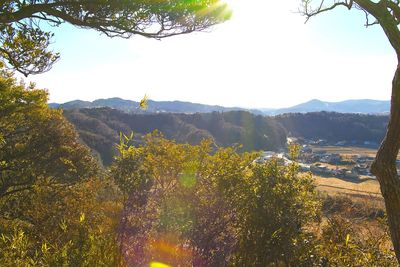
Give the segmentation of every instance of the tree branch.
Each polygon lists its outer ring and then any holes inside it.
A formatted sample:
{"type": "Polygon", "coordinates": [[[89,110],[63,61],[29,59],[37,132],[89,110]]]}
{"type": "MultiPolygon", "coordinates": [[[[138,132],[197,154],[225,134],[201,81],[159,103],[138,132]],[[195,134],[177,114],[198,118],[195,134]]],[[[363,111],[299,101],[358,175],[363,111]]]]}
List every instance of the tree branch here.
{"type": "Polygon", "coordinates": [[[400,22],[400,7],[397,5],[399,4],[397,0],[397,3],[391,1],[387,1],[387,7],[393,12],[393,16],[394,18],[397,22],[398,25],[400,22]]]}
{"type": "Polygon", "coordinates": [[[116,19],[109,19],[106,14],[103,18],[100,15],[91,17],[95,13],[88,11],[82,15],[82,8],[78,2],[68,2],[57,2],[42,4],[34,4],[26,6],[15,12],[5,12],[0,15],[0,24],[12,23],[26,19],[30,19],[35,18],[52,22],[58,25],[65,21],[79,27],[89,28],[93,28],[111,37],[117,36],[127,38],[133,35],[139,35],[150,38],[155,38],[159,39],[176,35],[188,33],[195,31],[199,31],[218,23],[217,21],[213,22],[209,20],[205,21],[203,26],[202,24],[197,26],[195,21],[186,25],[171,24],[168,30],[165,26],[165,19],[159,20],[148,18],[148,20],[142,19],[141,24],[147,26],[139,29],[135,29],[139,25],[130,23],[124,26],[124,22],[128,21],[130,17],[134,16],[133,10],[125,14],[121,13],[116,19]],[[160,26],[159,30],[152,32],[147,32],[143,29],[157,22],[160,26]],[[65,12],[70,8],[78,9],[75,12],[65,12]],[[167,31],[177,29],[173,33],[167,31]],[[35,15],[39,13],[41,15],[35,15]]]}
{"type": "Polygon", "coordinates": [[[37,13],[40,13],[49,8],[58,7],[64,5],[62,4],[64,3],[60,2],[58,3],[36,4],[29,5],[22,8],[14,12],[3,12],[0,16],[0,24],[7,24],[12,23],[26,19],[37,13]]]}
{"type": "Polygon", "coordinates": [[[327,7],[324,7],[325,0],[321,0],[320,5],[315,9],[311,8],[311,4],[310,6],[311,1],[309,0],[303,0],[303,11],[299,11],[302,15],[306,16],[306,22],[312,17],[322,13],[325,12],[332,10],[339,6],[343,6],[349,9],[349,10],[352,8],[353,4],[353,0],[347,1],[348,0],[336,2],[331,5],[327,7]]]}
{"type": "Polygon", "coordinates": [[[388,9],[388,2],[392,1],[385,0],[375,3],[369,0],[355,0],[358,5],[364,10],[370,14],[374,16],[383,29],[388,39],[392,46],[395,50],[399,60],[400,60],[400,32],[397,26],[398,23],[388,9]]]}

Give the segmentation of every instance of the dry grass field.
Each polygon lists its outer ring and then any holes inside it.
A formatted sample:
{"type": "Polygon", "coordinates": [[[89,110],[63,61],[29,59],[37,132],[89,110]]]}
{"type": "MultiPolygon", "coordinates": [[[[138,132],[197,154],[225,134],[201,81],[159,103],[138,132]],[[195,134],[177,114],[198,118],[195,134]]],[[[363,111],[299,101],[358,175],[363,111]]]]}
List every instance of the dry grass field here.
{"type": "MultiPolygon", "coordinates": [[[[379,187],[379,184],[377,180],[366,178],[362,178],[357,182],[345,180],[333,177],[323,177],[316,175],[312,175],[315,179],[317,186],[318,190],[325,192],[329,194],[344,194],[350,196],[369,196],[378,198],[382,198],[379,187]]],[[[336,153],[341,155],[344,157],[350,157],[354,155],[358,155],[374,157],[376,153],[375,149],[355,147],[326,146],[325,146],[312,146],[313,152],[324,151],[328,153],[336,153]]],[[[327,164],[323,164],[324,166],[326,165],[330,168],[340,167],[327,164]]]]}
{"type": "MultiPolygon", "coordinates": [[[[333,146],[317,146],[313,145],[312,148],[313,152],[324,151],[328,153],[333,153],[340,154],[343,156],[361,155],[364,156],[375,157],[377,150],[377,149],[368,148],[360,147],[353,147],[333,146]]],[[[399,153],[398,159],[400,159],[400,155],[399,153]]]]}
{"type": "MultiPolygon", "coordinates": [[[[317,188],[319,191],[327,193],[329,195],[344,195],[353,198],[371,198],[383,202],[382,196],[380,192],[379,184],[377,180],[368,178],[362,178],[357,182],[345,180],[334,177],[322,177],[317,175],[313,175],[317,184],[317,188]]],[[[350,157],[354,155],[359,155],[364,156],[375,157],[377,150],[375,149],[359,147],[351,147],[329,146],[312,146],[313,152],[324,151],[328,153],[336,153],[341,155],[344,157],[350,157]]],[[[330,169],[335,167],[328,164],[322,164],[327,165],[330,169]]],[[[397,157],[400,159],[400,156],[397,157]]],[[[341,167],[343,166],[336,166],[341,167]]]]}
{"type": "Polygon", "coordinates": [[[361,155],[366,156],[375,157],[377,150],[375,149],[367,148],[355,147],[351,147],[331,146],[312,146],[312,148],[313,152],[324,151],[328,153],[333,153],[340,154],[343,156],[361,155]]]}
{"type": "MultiPolygon", "coordinates": [[[[367,243],[365,248],[369,249],[373,248],[374,244],[379,244],[379,251],[393,251],[393,246],[389,237],[387,227],[384,222],[385,210],[385,204],[381,194],[378,181],[368,176],[360,176],[359,179],[349,180],[326,176],[321,176],[312,174],[323,202],[322,207],[323,214],[321,222],[319,226],[313,229],[313,233],[325,227],[332,226],[332,222],[337,223],[338,228],[334,228],[333,232],[338,233],[343,229],[352,233],[351,238],[367,243]]],[[[313,148],[314,152],[320,150],[326,151],[328,153],[337,153],[349,158],[354,155],[358,155],[374,157],[376,153],[376,150],[364,148],[346,147],[332,147],[323,147],[313,148]]],[[[382,264],[363,266],[395,266],[386,262],[382,264]]],[[[321,164],[331,169],[335,168],[335,165],[325,164],[321,164]]],[[[348,166],[339,166],[345,168],[351,168],[348,166]]]]}
{"type": "Polygon", "coordinates": [[[376,180],[367,179],[358,183],[347,181],[333,177],[322,177],[313,175],[315,182],[317,186],[317,190],[324,195],[335,197],[335,196],[342,197],[348,197],[355,203],[361,203],[367,206],[385,210],[384,209],[384,203],[382,195],[381,195],[378,181],[376,180]]]}
{"type": "Polygon", "coordinates": [[[369,179],[362,180],[362,178],[360,182],[353,182],[340,179],[333,177],[324,177],[313,175],[314,178],[317,185],[318,190],[323,191],[329,193],[338,193],[360,195],[364,195],[369,196],[369,195],[377,197],[381,197],[381,195],[378,181],[369,179]]]}

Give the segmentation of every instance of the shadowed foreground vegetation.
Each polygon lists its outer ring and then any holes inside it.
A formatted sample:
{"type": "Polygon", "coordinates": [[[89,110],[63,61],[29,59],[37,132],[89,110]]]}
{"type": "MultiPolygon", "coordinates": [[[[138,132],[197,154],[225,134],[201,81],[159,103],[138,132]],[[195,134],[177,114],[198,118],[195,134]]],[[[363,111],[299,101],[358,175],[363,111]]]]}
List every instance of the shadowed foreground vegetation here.
{"type": "MultiPolygon", "coordinates": [[[[240,153],[237,147],[220,148],[213,146],[211,141],[203,140],[198,145],[180,144],[165,138],[159,132],[143,135],[138,146],[133,135],[121,135],[117,145],[118,155],[107,170],[99,167],[88,149],[80,143],[73,126],[64,119],[60,111],[48,109],[46,92],[19,84],[9,73],[1,73],[0,81],[0,266],[148,266],[152,263],[159,262],[173,266],[397,266],[386,227],[384,211],[365,203],[354,203],[351,199],[318,195],[311,174],[299,174],[296,162],[283,167],[276,158],[259,165],[255,163],[258,153],[240,153]]],[[[299,148],[294,144],[289,148],[292,159],[296,158],[299,148]]]]}

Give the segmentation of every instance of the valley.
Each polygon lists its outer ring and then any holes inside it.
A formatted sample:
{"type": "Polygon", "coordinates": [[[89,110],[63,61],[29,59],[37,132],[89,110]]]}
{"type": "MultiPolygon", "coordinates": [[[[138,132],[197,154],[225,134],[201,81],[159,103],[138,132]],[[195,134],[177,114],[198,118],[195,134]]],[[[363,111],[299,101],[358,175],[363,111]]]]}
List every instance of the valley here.
{"type": "Polygon", "coordinates": [[[287,114],[271,117],[255,115],[245,111],[237,111],[188,114],[174,114],[170,113],[154,114],[134,114],[108,108],[93,108],[89,109],[68,109],[64,111],[64,116],[76,127],[82,141],[90,147],[95,155],[99,157],[104,165],[108,165],[116,154],[115,146],[119,141],[119,133],[128,134],[133,131],[137,141],[144,135],[155,130],[162,132],[166,138],[173,139],[180,143],[198,144],[202,139],[211,139],[215,146],[228,146],[241,144],[241,151],[268,151],[272,155],[285,152],[286,142],[289,135],[298,135],[289,139],[302,145],[300,160],[303,170],[312,172],[318,189],[329,194],[342,194],[354,197],[372,196],[381,199],[378,182],[369,172],[370,165],[376,153],[377,144],[384,133],[387,117],[374,115],[346,114],[322,112],[303,114],[287,114]]]}
{"type": "Polygon", "coordinates": [[[161,267],[183,266],[202,267],[237,266],[293,267],[348,267],[371,266],[400,267],[400,76],[400,0],[264,1],[260,0],[88,1],[6,0],[0,3],[0,266],[161,267]],[[361,31],[352,26],[354,22],[376,30],[361,31]],[[329,17],[313,19],[334,9],[338,11],[329,17]],[[344,16],[352,9],[359,15],[344,16]]]}
{"type": "MultiPolygon", "coordinates": [[[[115,154],[115,144],[119,143],[119,137],[120,133],[129,135],[133,132],[137,138],[157,130],[163,133],[166,138],[174,140],[180,143],[198,144],[202,139],[211,139],[216,147],[225,147],[235,145],[241,145],[241,151],[273,151],[277,152],[286,150],[286,141],[288,137],[296,137],[299,143],[314,146],[322,145],[326,147],[341,144],[342,150],[346,147],[361,147],[375,149],[384,136],[388,117],[381,115],[346,114],[330,112],[316,112],[303,114],[297,113],[286,114],[277,116],[267,116],[255,115],[246,111],[237,111],[185,114],[179,113],[165,113],[141,114],[127,113],[116,109],[106,108],[91,108],[89,109],[70,109],[64,110],[64,116],[74,125],[80,136],[81,140],[91,148],[93,152],[99,156],[104,165],[110,164],[115,154]]],[[[318,148],[313,152],[319,152],[318,148]]]]}

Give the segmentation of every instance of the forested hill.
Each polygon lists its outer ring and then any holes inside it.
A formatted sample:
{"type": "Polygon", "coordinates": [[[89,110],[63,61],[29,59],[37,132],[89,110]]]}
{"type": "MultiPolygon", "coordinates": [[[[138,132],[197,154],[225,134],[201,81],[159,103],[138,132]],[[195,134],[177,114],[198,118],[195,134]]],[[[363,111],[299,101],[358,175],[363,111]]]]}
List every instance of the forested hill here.
{"type": "Polygon", "coordinates": [[[307,139],[324,139],[331,143],[343,141],[357,145],[363,144],[365,142],[375,143],[376,147],[381,142],[386,132],[389,117],[385,115],[348,114],[343,113],[323,112],[313,112],[304,114],[298,113],[294,113],[279,115],[275,117],[275,120],[282,125],[291,136],[300,137],[307,139]]]}
{"type": "Polygon", "coordinates": [[[111,161],[114,154],[114,145],[119,142],[119,132],[130,134],[132,131],[138,135],[142,135],[153,131],[158,130],[164,134],[166,138],[175,140],[180,143],[198,144],[203,138],[212,139],[218,146],[228,146],[236,144],[243,144],[243,149],[247,151],[254,150],[277,150],[284,147],[286,143],[286,133],[284,128],[272,118],[254,115],[248,112],[240,111],[235,111],[223,113],[216,112],[208,113],[184,114],[163,113],[155,114],[128,114],[114,109],[106,108],[97,108],[93,109],[77,109],[65,110],[64,114],[70,122],[74,124],[81,138],[90,148],[99,153],[104,164],[108,165],[111,161]]]}
{"type": "Polygon", "coordinates": [[[309,139],[324,139],[330,142],[347,141],[356,144],[361,144],[366,141],[379,144],[384,135],[388,117],[383,116],[321,112],[302,114],[287,114],[274,117],[268,117],[255,115],[245,111],[239,111],[185,114],[164,113],[154,114],[129,114],[110,108],[94,108],[90,109],[75,109],[65,110],[64,114],[70,122],[74,124],[79,133],[81,139],[100,156],[106,166],[112,161],[115,144],[119,142],[119,132],[129,134],[133,132],[140,136],[158,129],[168,138],[183,143],[197,144],[204,138],[212,139],[218,146],[228,146],[236,144],[243,144],[243,150],[277,150],[285,148],[287,135],[309,139]]]}

